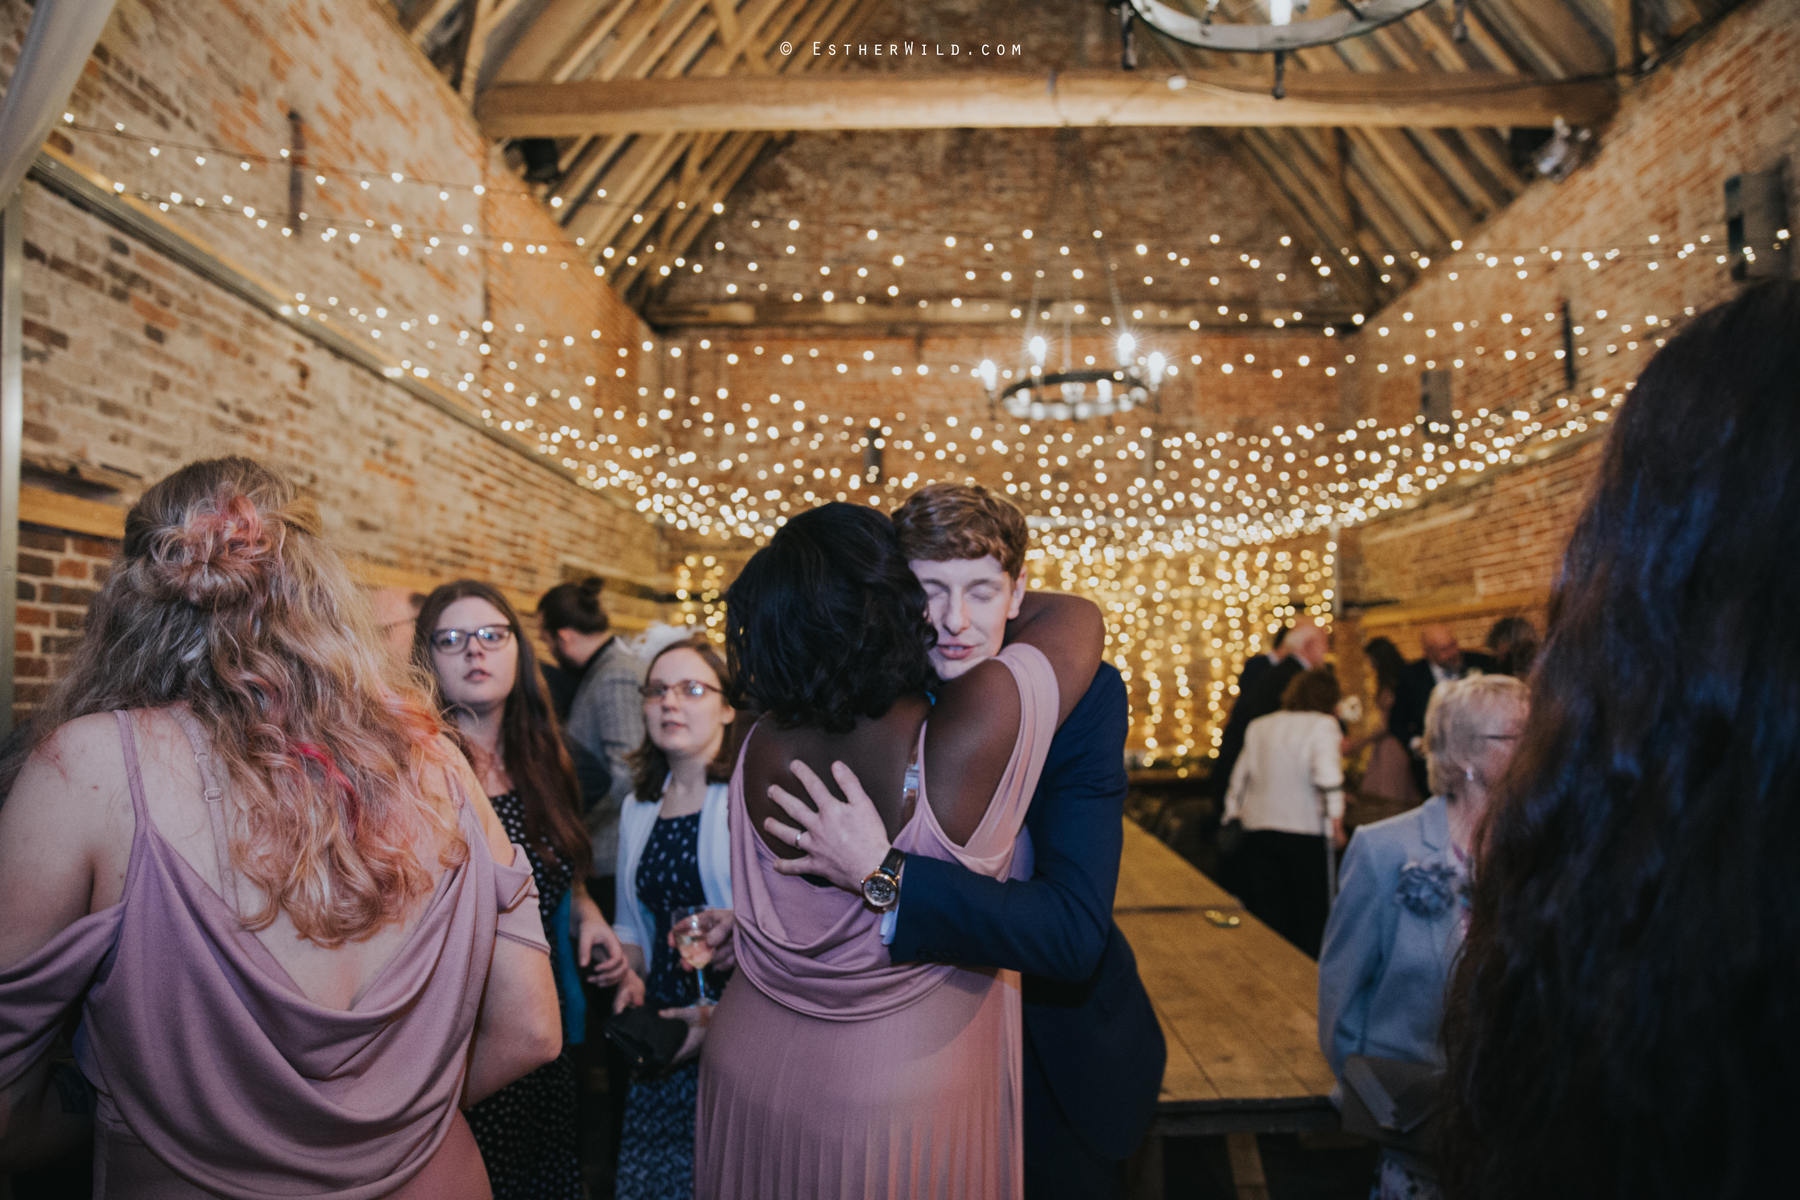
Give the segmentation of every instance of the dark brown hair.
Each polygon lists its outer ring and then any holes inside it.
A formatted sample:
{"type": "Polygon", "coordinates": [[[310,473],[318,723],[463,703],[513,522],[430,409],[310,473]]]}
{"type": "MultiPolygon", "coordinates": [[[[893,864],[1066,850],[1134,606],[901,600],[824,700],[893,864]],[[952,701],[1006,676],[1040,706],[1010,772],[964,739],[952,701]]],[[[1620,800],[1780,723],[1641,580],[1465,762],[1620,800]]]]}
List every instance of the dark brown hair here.
{"type": "MultiPolygon", "coordinates": [[[[438,686],[438,703],[448,716],[429,639],[445,609],[457,600],[473,596],[487,601],[503,614],[519,650],[514,685],[507,697],[501,723],[500,750],[503,765],[523,803],[526,842],[585,873],[592,856],[590,836],[580,816],[581,800],[573,766],[549,703],[532,647],[511,604],[499,590],[482,581],[462,580],[438,587],[426,598],[416,622],[413,649],[415,663],[438,686]]],[[[472,749],[459,734],[466,755],[472,749]]]]}
{"type": "Polygon", "coordinates": [[[1023,570],[1030,537],[1027,524],[1018,507],[977,484],[937,483],[916,491],[891,515],[904,557],[909,561],[921,560],[937,562],[995,557],[1008,575],[1016,579],[1023,570]]]}
{"type": "Polygon", "coordinates": [[[1293,678],[1283,692],[1282,706],[1285,711],[1314,712],[1330,715],[1334,713],[1341,696],[1341,688],[1333,669],[1328,665],[1306,671],[1293,678]]]}
{"type": "Polygon", "coordinates": [[[537,613],[547,631],[552,632],[564,629],[573,629],[582,634],[604,633],[610,629],[610,620],[598,600],[606,582],[600,576],[590,576],[578,583],[566,583],[550,588],[538,602],[537,613]]]}
{"type": "Polygon", "coordinates": [[[1589,500],[1572,533],[1551,602],[1547,636],[1533,669],[1530,711],[1508,773],[1490,804],[1464,950],[1450,988],[1445,1027],[1450,1081],[1442,1168],[1448,1194],[1468,1200],[1687,1200],[1744,1200],[1788,1193],[1793,1186],[1790,1144],[1800,1044],[1800,638],[1790,612],[1800,579],[1791,530],[1800,506],[1800,283],[1770,283],[1698,317],[1651,360],[1616,417],[1589,500]]]}
{"type": "MultiPolygon", "coordinates": [[[[635,799],[645,802],[659,802],[670,768],[666,753],[646,734],[643,744],[631,757],[636,771],[635,799]]],[[[724,659],[708,638],[695,636],[672,643],[659,651],[646,666],[646,679],[659,659],[672,651],[684,649],[697,653],[712,671],[728,704],[731,692],[730,679],[724,659]]],[[[726,727],[719,752],[706,767],[707,783],[728,783],[735,767],[738,750],[751,722],[741,715],[726,727]]]]}

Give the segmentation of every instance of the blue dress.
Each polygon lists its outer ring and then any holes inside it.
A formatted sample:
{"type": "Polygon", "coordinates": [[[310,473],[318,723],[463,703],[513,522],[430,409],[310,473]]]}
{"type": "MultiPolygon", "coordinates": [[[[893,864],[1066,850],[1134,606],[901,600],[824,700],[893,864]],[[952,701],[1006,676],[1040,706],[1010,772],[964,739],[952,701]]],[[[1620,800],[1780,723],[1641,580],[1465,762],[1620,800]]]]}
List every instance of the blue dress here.
{"type": "MultiPolygon", "coordinates": [[[[662,1077],[634,1079],[627,1094],[615,1187],[617,1200],[691,1200],[693,1189],[696,1102],[699,1062],[695,1058],[662,1077]]],[[[698,847],[701,813],[658,820],[640,859],[636,880],[639,903],[652,915],[654,926],[647,951],[646,1007],[651,1011],[690,1006],[698,1000],[696,973],[683,970],[677,952],[668,945],[671,910],[707,904],[698,864],[698,847]]],[[[709,991],[716,1001],[719,993],[713,974],[708,974],[709,991]]]]}

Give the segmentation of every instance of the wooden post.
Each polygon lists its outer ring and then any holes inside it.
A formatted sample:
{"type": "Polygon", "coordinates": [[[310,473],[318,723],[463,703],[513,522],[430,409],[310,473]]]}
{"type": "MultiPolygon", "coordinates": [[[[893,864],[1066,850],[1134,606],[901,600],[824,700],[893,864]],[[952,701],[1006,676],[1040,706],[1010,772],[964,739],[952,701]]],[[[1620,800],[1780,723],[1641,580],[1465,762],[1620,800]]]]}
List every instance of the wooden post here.
{"type": "Polygon", "coordinates": [[[0,351],[0,735],[12,731],[15,696],[15,651],[22,426],[23,422],[22,374],[22,190],[14,192],[0,215],[0,351]]]}
{"type": "Polygon", "coordinates": [[[1237,1200],[1269,1200],[1269,1193],[1255,1133],[1232,1133],[1226,1135],[1228,1157],[1237,1200]]]}
{"type": "Polygon", "coordinates": [[[1635,15],[1635,0],[1612,0],[1613,33],[1615,46],[1615,71],[1620,74],[1635,74],[1637,69],[1637,29],[1635,15]]]}

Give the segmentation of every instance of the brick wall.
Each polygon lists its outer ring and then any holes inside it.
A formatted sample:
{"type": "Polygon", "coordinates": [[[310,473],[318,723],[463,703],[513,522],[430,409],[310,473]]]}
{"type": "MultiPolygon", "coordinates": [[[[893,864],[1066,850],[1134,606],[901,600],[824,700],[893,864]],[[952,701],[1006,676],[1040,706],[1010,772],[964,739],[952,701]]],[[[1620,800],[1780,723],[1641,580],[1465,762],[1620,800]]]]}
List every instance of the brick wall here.
{"type": "MultiPolygon", "coordinates": [[[[609,479],[603,464],[650,440],[638,407],[650,331],[570,249],[549,214],[491,159],[467,112],[374,0],[177,5],[121,0],[52,139],[59,151],[149,204],[156,217],[272,289],[426,378],[499,437],[459,422],[34,183],[26,185],[24,299],[27,482],[51,486],[70,465],[113,481],[118,504],[187,460],[246,453],[288,473],[319,499],[331,540],[379,574],[412,582],[475,575],[529,595],[593,567],[652,583],[664,577],[658,536],[628,496],[544,469],[550,459],[589,479],[609,479]],[[289,209],[289,112],[301,115],[306,146],[298,215],[289,209]]],[[[80,604],[49,608],[26,599],[32,617],[49,612],[51,626],[21,626],[21,674],[54,667],[56,639],[80,604]]],[[[30,10],[19,4],[0,10],[0,68],[14,62],[30,10]]],[[[91,567],[99,544],[41,531],[66,544],[56,570],[91,567]]],[[[663,610],[643,596],[613,601],[639,621],[663,610]]]]}
{"type": "MultiPolygon", "coordinates": [[[[1417,415],[1419,366],[1461,364],[1454,369],[1456,405],[1463,419],[1514,410],[1551,424],[1577,403],[1597,417],[1622,398],[1650,355],[1690,316],[1738,294],[1724,263],[1723,181],[1736,172],[1784,169],[1789,197],[1800,195],[1800,5],[1764,0],[1741,9],[1675,61],[1627,90],[1592,159],[1561,184],[1540,180],[1382,312],[1345,344],[1360,360],[1346,374],[1363,412],[1386,426],[1417,415]],[[1576,383],[1565,381],[1560,317],[1566,302],[1574,330],[1576,383]]],[[[1354,600],[1400,600],[1399,612],[1369,609],[1360,629],[1345,629],[1338,652],[1370,633],[1387,634],[1412,656],[1424,621],[1445,619],[1467,646],[1478,646],[1494,618],[1519,612],[1542,626],[1542,607],[1600,455],[1604,423],[1596,420],[1540,461],[1483,472],[1476,482],[1441,490],[1416,507],[1368,523],[1345,536],[1346,593],[1354,600]]]]}
{"type": "Polygon", "coordinates": [[[19,531],[19,575],[15,653],[15,702],[17,712],[25,713],[41,701],[52,679],[59,673],[79,638],[88,604],[105,581],[110,562],[119,548],[115,541],[70,535],[61,530],[26,524],[19,531]]]}

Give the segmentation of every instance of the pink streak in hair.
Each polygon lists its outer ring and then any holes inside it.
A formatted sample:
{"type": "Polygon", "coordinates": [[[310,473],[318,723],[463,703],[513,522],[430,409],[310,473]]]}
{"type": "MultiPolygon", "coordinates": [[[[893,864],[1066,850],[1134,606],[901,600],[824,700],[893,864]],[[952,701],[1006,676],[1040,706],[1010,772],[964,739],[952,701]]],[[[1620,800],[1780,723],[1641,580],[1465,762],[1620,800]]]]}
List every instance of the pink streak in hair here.
{"type": "Polygon", "coordinates": [[[349,780],[337,766],[332,756],[322,747],[313,743],[296,743],[292,750],[297,756],[316,763],[326,775],[327,781],[341,789],[345,797],[346,816],[352,838],[356,836],[360,815],[360,802],[356,791],[349,780]]]}

